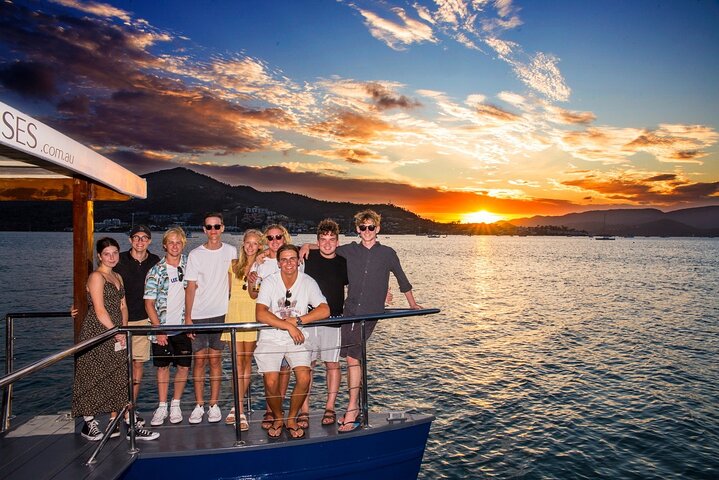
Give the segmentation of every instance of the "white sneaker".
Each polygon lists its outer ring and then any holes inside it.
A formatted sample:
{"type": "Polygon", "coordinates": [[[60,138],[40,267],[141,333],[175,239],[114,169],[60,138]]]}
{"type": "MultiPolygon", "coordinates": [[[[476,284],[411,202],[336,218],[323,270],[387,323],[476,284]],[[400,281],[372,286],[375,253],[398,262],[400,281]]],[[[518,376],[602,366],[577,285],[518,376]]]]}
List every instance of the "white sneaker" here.
{"type": "Polygon", "coordinates": [[[218,405],[216,404],[209,407],[208,416],[208,422],[212,423],[216,423],[221,421],[222,418],[222,414],[220,409],[218,405]]]}
{"type": "Polygon", "coordinates": [[[183,418],[182,412],[180,406],[180,400],[172,400],[170,408],[170,423],[175,424],[182,422],[183,418]]]}
{"type": "Polygon", "coordinates": [[[168,409],[166,404],[162,405],[161,403],[155,411],[151,421],[151,426],[159,426],[163,424],[165,420],[168,416],[168,409]]]}
{"type": "Polygon", "coordinates": [[[203,406],[198,404],[197,404],[193,411],[192,412],[189,418],[189,423],[192,424],[197,424],[201,422],[202,422],[204,415],[205,411],[203,406]]]}

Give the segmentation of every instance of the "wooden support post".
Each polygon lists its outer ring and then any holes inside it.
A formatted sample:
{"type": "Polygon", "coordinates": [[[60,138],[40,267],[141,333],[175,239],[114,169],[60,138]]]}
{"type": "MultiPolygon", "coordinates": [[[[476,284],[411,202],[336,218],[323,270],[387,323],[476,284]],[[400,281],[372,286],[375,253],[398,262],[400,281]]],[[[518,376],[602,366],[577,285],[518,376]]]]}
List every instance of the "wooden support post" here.
{"type": "Polygon", "coordinates": [[[74,320],[74,339],[76,344],[79,338],[80,330],[88,308],[86,284],[88,278],[93,269],[94,254],[93,250],[94,226],[94,205],[91,186],[89,182],[83,179],[74,178],[73,183],[73,301],[79,313],[74,320]]]}

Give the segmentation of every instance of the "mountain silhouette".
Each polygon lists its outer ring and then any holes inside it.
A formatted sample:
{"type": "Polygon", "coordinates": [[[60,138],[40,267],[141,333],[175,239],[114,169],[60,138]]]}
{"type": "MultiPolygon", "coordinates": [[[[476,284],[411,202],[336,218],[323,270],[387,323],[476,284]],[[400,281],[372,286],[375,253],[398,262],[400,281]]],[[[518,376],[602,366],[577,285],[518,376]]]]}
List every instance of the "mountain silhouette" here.
{"type": "MultiPolygon", "coordinates": [[[[146,223],[161,229],[170,224],[180,223],[191,228],[200,228],[204,213],[218,211],[223,213],[228,228],[239,230],[262,227],[268,223],[281,222],[296,232],[314,232],[314,226],[324,218],[333,218],[344,232],[353,231],[353,215],[360,210],[370,207],[382,214],[383,234],[429,234],[522,235],[595,235],[601,234],[647,236],[719,236],[719,206],[712,206],[677,210],[666,213],[654,208],[597,210],[560,216],[539,216],[487,224],[438,223],[421,217],[406,209],[390,204],[361,204],[317,200],[304,195],[285,192],[262,192],[248,186],[232,186],[186,168],[179,167],[142,175],[147,180],[148,199],[133,199],[126,202],[95,202],[95,219],[97,229],[104,220],[116,219],[116,231],[127,231],[131,223],[146,223]]],[[[72,229],[71,206],[69,202],[18,202],[0,202],[0,231],[51,231],[72,229]]]]}

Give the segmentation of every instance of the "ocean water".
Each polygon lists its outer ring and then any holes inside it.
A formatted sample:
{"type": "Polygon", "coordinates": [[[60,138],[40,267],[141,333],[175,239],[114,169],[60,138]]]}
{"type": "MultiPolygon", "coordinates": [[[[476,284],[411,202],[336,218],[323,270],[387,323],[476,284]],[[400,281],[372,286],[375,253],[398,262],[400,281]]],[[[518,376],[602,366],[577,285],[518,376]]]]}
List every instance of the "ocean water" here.
{"type": "MultiPolygon", "coordinates": [[[[630,238],[611,241],[558,237],[457,237],[435,238],[381,235],[381,242],[397,249],[420,305],[442,309],[438,315],[381,322],[370,341],[368,366],[370,409],[412,409],[436,414],[419,478],[512,478],[535,479],[602,478],[719,478],[719,239],[630,238]]],[[[71,235],[64,233],[0,233],[0,313],[65,309],[71,300],[71,235]]],[[[16,365],[23,365],[52,350],[70,344],[70,319],[18,321],[16,365]]],[[[68,364],[51,367],[46,380],[18,384],[14,411],[67,409],[69,397],[50,393],[50,382],[68,382],[68,364]]],[[[152,410],[154,373],[147,367],[141,409],[152,410]]],[[[407,306],[395,284],[393,307],[407,306]]],[[[257,377],[253,387],[259,397],[261,384],[257,377]]],[[[322,392],[312,401],[319,406],[322,392]]],[[[191,238],[191,247],[203,239],[191,238]]],[[[226,238],[236,244],[237,235],[226,238]]],[[[299,243],[312,237],[300,236],[299,243]]]]}

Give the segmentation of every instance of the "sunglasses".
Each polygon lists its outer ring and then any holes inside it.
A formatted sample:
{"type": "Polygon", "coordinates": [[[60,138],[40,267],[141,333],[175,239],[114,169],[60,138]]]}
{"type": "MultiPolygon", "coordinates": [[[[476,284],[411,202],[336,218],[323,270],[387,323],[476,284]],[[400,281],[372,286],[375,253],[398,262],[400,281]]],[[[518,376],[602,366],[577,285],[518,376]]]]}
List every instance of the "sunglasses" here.
{"type": "Polygon", "coordinates": [[[134,235],[130,238],[132,238],[132,240],[137,241],[147,242],[150,238],[151,237],[146,236],[134,235]]]}
{"type": "Polygon", "coordinates": [[[267,235],[266,237],[268,241],[277,240],[281,240],[285,237],[284,236],[283,234],[277,234],[275,235],[267,235]]]}
{"type": "Polygon", "coordinates": [[[368,229],[370,231],[374,231],[377,227],[374,225],[361,225],[358,227],[360,231],[364,231],[368,229]]]}
{"type": "Polygon", "coordinates": [[[291,303],[289,299],[290,297],[291,299],[291,291],[289,289],[286,291],[285,298],[284,307],[290,307],[291,303]]]}
{"type": "Polygon", "coordinates": [[[207,231],[211,230],[214,228],[215,230],[219,230],[222,228],[222,224],[215,224],[213,225],[207,224],[204,226],[207,231]]]}
{"type": "Polygon", "coordinates": [[[242,288],[243,290],[247,290],[248,286],[247,285],[247,277],[245,276],[243,276],[243,283],[242,288]]]}
{"type": "Polygon", "coordinates": [[[178,280],[181,281],[183,280],[184,276],[184,272],[182,267],[180,266],[177,267],[178,280]]]}

